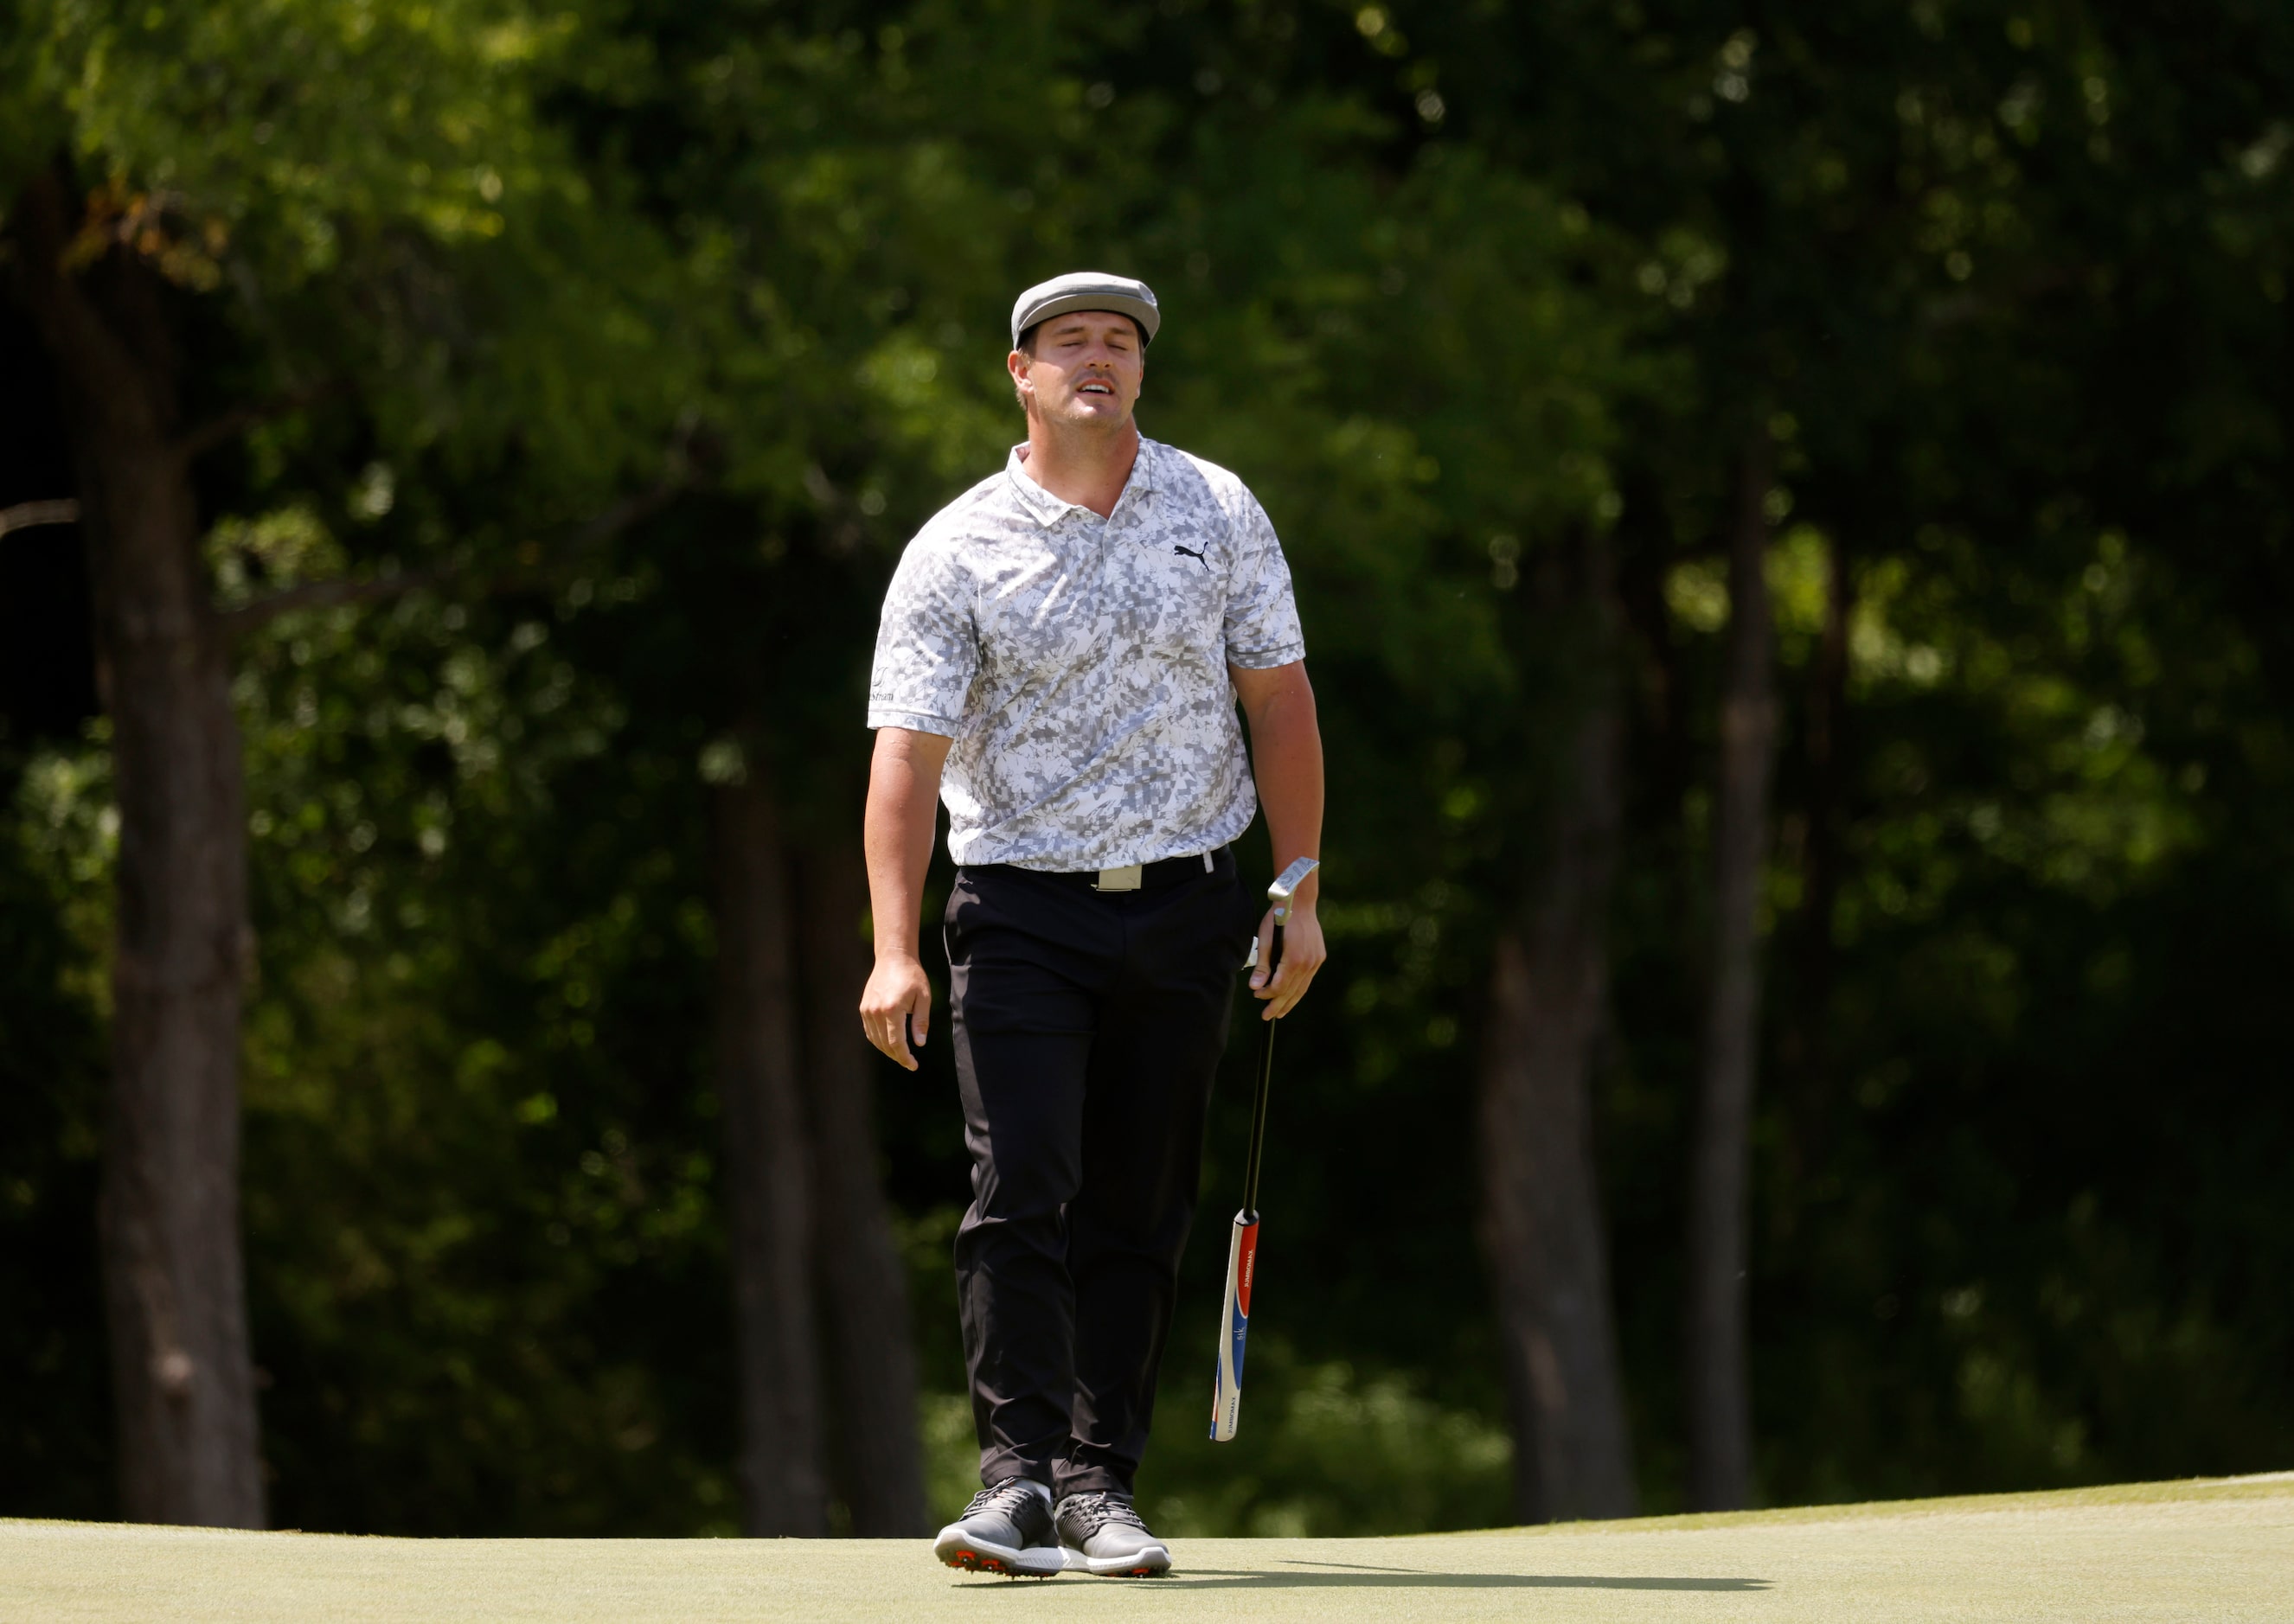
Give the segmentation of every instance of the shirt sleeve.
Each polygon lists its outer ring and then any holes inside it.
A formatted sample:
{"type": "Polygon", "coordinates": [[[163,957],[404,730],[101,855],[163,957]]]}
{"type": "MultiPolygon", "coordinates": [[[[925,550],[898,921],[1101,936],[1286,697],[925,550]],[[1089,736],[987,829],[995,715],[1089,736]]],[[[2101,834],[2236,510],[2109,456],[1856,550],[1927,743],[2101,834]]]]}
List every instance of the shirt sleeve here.
{"type": "Polygon", "coordinates": [[[1263,670],[1304,659],[1305,646],[1289,568],[1271,521],[1255,497],[1244,490],[1234,518],[1224,635],[1229,663],[1243,669],[1263,670]]]}
{"type": "Polygon", "coordinates": [[[966,699],[979,667],[979,646],[972,591],[948,549],[920,538],[906,548],[883,602],[871,675],[867,724],[871,729],[893,727],[952,737],[959,736],[966,699]]]}

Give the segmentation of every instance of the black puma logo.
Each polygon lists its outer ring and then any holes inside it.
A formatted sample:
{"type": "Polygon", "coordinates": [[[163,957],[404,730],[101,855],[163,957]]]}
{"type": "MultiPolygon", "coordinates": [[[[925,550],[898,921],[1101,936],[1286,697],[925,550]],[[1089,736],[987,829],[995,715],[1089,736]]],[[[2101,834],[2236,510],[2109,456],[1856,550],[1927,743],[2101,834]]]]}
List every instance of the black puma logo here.
{"type": "Polygon", "coordinates": [[[1175,543],[1172,549],[1175,555],[1184,555],[1192,557],[1208,570],[1208,562],[1203,553],[1193,549],[1190,549],[1175,543]]]}

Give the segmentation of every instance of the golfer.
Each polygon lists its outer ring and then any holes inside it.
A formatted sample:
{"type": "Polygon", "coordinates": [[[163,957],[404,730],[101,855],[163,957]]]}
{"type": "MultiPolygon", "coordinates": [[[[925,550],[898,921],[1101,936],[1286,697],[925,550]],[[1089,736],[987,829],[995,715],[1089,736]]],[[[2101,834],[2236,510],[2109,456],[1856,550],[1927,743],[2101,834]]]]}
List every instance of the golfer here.
{"type": "MultiPolygon", "coordinates": [[[[954,1249],[961,1320],[984,1487],[934,1545],[949,1565],[1015,1574],[1159,1575],[1171,1561],[1132,1504],[1197,1189],[1208,1100],[1252,930],[1271,935],[1232,846],[1265,804],[1275,870],[1318,851],[1324,787],[1320,739],[1289,571],[1267,516],[1233,474],[1140,434],[1134,418],[1159,309],[1143,282],[1079,272],[1028,289],[1014,305],[1008,366],[1028,426],[1004,467],[932,517],[907,547],[885,597],[867,719],[876,734],[865,824],[876,954],[860,1009],[869,1040],[910,1070],[931,1023],[931,992],[917,951],[919,912],[939,802],[947,804],[956,878],[945,916],[953,1038],[974,1190],[954,1249]]],[[[1291,913],[1279,974],[1250,979],[1270,1020],[1293,1008],[1326,955],[1310,880],[1291,913]]]]}

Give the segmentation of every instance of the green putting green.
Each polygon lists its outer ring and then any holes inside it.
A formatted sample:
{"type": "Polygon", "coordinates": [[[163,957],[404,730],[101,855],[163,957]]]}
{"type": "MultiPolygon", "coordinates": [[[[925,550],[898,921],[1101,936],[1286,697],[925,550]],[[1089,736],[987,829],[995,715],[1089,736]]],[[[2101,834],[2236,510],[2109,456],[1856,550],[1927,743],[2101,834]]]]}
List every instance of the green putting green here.
{"type": "Polygon", "coordinates": [[[956,1620],[1229,1619],[1644,1620],[2255,1620],[2294,1618],[2294,1473],[2119,1488],[1386,1539],[1175,1541],[1175,1573],[1160,1581],[981,1579],[939,1567],[921,1541],[430,1540],[0,1521],[0,1620],[336,1624],[448,1620],[646,1621],[892,1620],[907,1624],[956,1620]]]}

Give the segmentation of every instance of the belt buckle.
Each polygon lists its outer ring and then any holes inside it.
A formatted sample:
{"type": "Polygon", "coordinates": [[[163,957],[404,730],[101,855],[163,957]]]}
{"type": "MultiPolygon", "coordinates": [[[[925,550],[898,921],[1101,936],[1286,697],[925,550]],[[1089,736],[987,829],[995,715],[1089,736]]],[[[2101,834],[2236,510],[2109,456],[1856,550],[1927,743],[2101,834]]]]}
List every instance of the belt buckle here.
{"type": "Polygon", "coordinates": [[[1134,864],[1119,867],[1104,868],[1098,871],[1093,886],[1095,890],[1105,892],[1135,891],[1143,888],[1143,865],[1134,864]]]}

